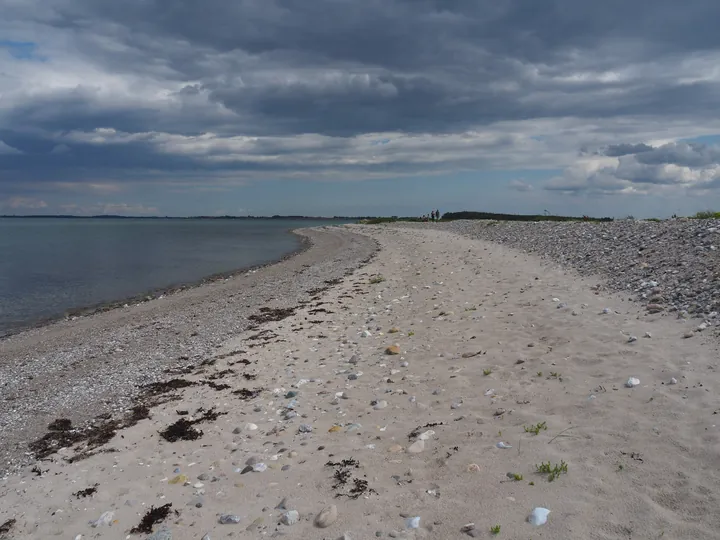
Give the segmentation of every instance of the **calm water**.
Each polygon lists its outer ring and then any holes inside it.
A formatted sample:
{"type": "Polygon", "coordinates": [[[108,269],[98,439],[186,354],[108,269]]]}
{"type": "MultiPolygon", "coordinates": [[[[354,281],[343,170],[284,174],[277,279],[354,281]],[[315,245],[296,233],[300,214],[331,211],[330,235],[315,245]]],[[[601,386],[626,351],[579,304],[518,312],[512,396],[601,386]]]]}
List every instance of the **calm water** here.
{"type": "Polygon", "coordinates": [[[289,233],[288,229],[334,223],[290,220],[189,220],[75,219],[0,219],[0,337],[12,330],[49,317],[61,316],[69,309],[119,300],[156,289],[197,281],[207,276],[271,262],[297,249],[300,243],[297,237],[289,233]]]}

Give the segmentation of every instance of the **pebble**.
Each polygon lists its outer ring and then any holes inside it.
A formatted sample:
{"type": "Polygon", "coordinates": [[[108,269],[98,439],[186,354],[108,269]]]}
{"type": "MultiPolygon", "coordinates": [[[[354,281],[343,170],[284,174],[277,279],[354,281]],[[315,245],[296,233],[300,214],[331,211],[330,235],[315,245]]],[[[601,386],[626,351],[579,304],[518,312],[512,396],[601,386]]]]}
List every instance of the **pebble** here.
{"type": "Polygon", "coordinates": [[[688,339],[688,338],[692,338],[694,336],[694,332],[692,331],[688,331],[684,333],[683,338],[688,339]]]}
{"type": "Polygon", "coordinates": [[[167,526],[163,526],[158,530],[154,533],[148,536],[146,540],[172,540],[172,532],[167,526]]]}
{"type": "Polygon", "coordinates": [[[540,507],[536,507],[532,512],[528,518],[529,523],[535,526],[539,526],[544,525],[547,521],[550,510],[540,507]]]}
{"type": "Polygon", "coordinates": [[[386,408],[388,404],[387,401],[383,400],[380,400],[375,403],[373,407],[376,410],[380,410],[386,408]]]}
{"type": "Polygon", "coordinates": [[[331,505],[324,508],[316,517],[315,521],[315,525],[320,528],[326,528],[333,524],[337,520],[338,516],[337,505],[331,505]]]}
{"type": "Polygon", "coordinates": [[[409,529],[416,529],[420,527],[420,522],[421,518],[418,516],[414,516],[416,517],[410,517],[406,519],[405,524],[406,528],[409,529]]]}
{"type": "Polygon", "coordinates": [[[496,447],[500,449],[510,449],[513,447],[509,444],[501,441],[496,444],[496,447]]]}
{"type": "Polygon", "coordinates": [[[425,442],[423,439],[419,439],[409,446],[407,450],[410,453],[421,453],[425,448],[425,442]]]}
{"type": "Polygon", "coordinates": [[[307,424],[301,424],[298,429],[299,432],[302,433],[311,433],[313,429],[312,426],[311,426],[307,424]]]}
{"type": "Polygon", "coordinates": [[[202,474],[198,475],[197,479],[201,481],[205,481],[209,480],[210,476],[206,473],[200,473],[202,474]]]}
{"type": "Polygon", "coordinates": [[[625,386],[629,388],[633,388],[639,385],[640,384],[640,380],[636,378],[632,377],[631,377],[626,381],[625,386]]]}
{"type": "Polygon", "coordinates": [[[242,519],[242,517],[237,515],[231,514],[222,514],[219,518],[219,523],[222,524],[235,524],[239,523],[242,519]]]}
{"type": "Polygon", "coordinates": [[[402,451],[403,449],[403,447],[402,446],[398,444],[393,444],[388,450],[388,452],[393,453],[397,453],[402,451]]]}
{"type": "Polygon", "coordinates": [[[401,352],[399,346],[395,345],[391,345],[386,348],[385,353],[388,355],[399,355],[401,352]]]}
{"type": "Polygon", "coordinates": [[[177,476],[168,481],[168,483],[174,485],[179,484],[183,484],[189,481],[189,480],[188,476],[184,474],[181,474],[177,476]]]}
{"type": "Polygon", "coordinates": [[[669,383],[670,385],[674,385],[678,383],[678,380],[674,377],[670,379],[669,383]]]}
{"type": "Polygon", "coordinates": [[[298,511],[294,510],[290,510],[283,513],[280,520],[284,525],[290,526],[298,522],[300,518],[298,511]]]}
{"type": "Polygon", "coordinates": [[[468,472],[478,472],[481,470],[479,465],[474,463],[472,463],[467,467],[468,472]]]}

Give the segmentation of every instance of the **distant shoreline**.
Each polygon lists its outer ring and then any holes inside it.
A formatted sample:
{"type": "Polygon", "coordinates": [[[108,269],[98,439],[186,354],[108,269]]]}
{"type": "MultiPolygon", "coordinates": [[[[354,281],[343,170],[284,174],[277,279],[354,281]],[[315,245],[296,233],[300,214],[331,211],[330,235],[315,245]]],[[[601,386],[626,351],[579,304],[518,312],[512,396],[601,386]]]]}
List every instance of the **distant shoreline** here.
{"type": "Polygon", "coordinates": [[[45,219],[122,219],[145,220],[296,220],[319,221],[335,221],[339,220],[352,221],[364,219],[369,219],[366,217],[338,216],[329,217],[325,216],[302,216],[284,215],[262,216],[194,216],[183,217],[179,216],[139,216],[105,215],[79,216],[75,215],[0,215],[0,219],[36,219],[40,218],[45,219]]]}

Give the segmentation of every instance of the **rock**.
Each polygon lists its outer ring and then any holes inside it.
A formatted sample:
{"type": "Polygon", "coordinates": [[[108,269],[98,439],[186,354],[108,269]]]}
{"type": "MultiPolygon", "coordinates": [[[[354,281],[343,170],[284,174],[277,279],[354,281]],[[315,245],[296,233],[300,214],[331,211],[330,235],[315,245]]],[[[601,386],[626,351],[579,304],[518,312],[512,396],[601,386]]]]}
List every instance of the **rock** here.
{"type": "Polygon", "coordinates": [[[342,431],[342,427],[338,425],[334,425],[327,431],[331,433],[342,431]]]}
{"type": "Polygon", "coordinates": [[[338,513],[336,505],[330,505],[323,509],[316,517],[315,521],[315,525],[320,528],[326,528],[333,524],[338,518],[338,513]]]}
{"type": "Polygon", "coordinates": [[[312,426],[311,426],[307,424],[301,424],[298,429],[298,432],[303,433],[311,433],[313,429],[312,426]]]}
{"type": "Polygon", "coordinates": [[[300,518],[298,511],[294,510],[284,512],[281,516],[280,521],[285,525],[290,526],[298,522],[300,518]]]}
{"type": "Polygon", "coordinates": [[[640,380],[636,378],[632,377],[631,377],[626,381],[625,386],[629,388],[633,388],[639,385],[640,384],[640,380]]]}
{"type": "Polygon", "coordinates": [[[253,466],[258,463],[264,462],[263,461],[263,456],[261,456],[255,455],[248,458],[245,462],[246,465],[253,466]]]}
{"type": "Polygon", "coordinates": [[[241,434],[242,432],[242,428],[238,427],[237,427],[233,429],[232,433],[235,434],[241,434]]]}
{"type": "Polygon", "coordinates": [[[197,479],[201,481],[206,481],[210,479],[209,475],[206,473],[200,473],[202,474],[198,475],[197,479]]]}
{"type": "Polygon", "coordinates": [[[247,423],[244,428],[247,431],[253,431],[258,429],[258,427],[256,424],[252,423],[247,423]]]}
{"type": "Polygon", "coordinates": [[[400,332],[399,328],[393,327],[387,331],[389,332],[387,333],[391,334],[400,332]]]}
{"type": "Polygon", "coordinates": [[[374,409],[376,410],[380,410],[386,408],[388,404],[387,401],[383,400],[379,400],[381,401],[377,401],[373,406],[374,409]]]}
{"type": "Polygon", "coordinates": [[[635,336],[629,336],[627,341],[630,343],[637,341],[639,339],[635,336]]]}
{"type": "Polygon", "coordinates": [[[683,338],[688,339],[688,338],[692,338],[694,336],[694,332],[692,330],[684,333],[683,338]]]}
{"type": "Polygon", "coordinates": [[[647,338],[652,338],[652,336],[651,332],[645,332],[644,337],[647,338]]]}
{"type": "Polygon", "coordinates": [[[220,515],[219,520],[218,520],[220,524],[235,524],[239,523],[242,519],[240,516],[232,514],[224,514],[220,515]]]}
{"type": "Polygon", "coordinates": [[[646,306],[646,310],[650,313],[652,314],[660,312],[664,310],[665,309],[662,305],[654,303],[651,303],[646,306]]]}
{"type": "Polygon", "coordinates": [[[172,540],[172,533],[170,529],[166,526],[162,526],[159,530],[149,536],[148,536],[146,540],[172,540]]]}
{"type": "Polygon", "coordinates": [[[409,446],[407,450],[410,453],[418,453],[422,452],[425,448],[425,441],[421,439],[419,439],[409,446]]]}
{"type": "Polygon", "coordinates": [[[357,355],[353,355],[349,360],[349,363],[354,365],[360,362],[360,357],[357,355]]]}
{"type": "Polygon", "coordinates": [[[391,345],[386,348],[385,353],[385,354],[390,355],[399,355],[401,352],[399,346],[395,345],[391,345]]]}
{"type": "Polygon", "coordinates": [[[547,521],[550,510],[540,507],[536,507],[529,516],[527,521],[531,524],[535,526],[539,526],[544,525],[547,521]]]}
{"type": "Polygon", "coordinates": [[[470,464],[467,469],[469,473],[470,472],[478,472],[481,470],[479,465],[478,465],[474,463],[472,464],[470,464]]]}
{"type": "Polygon", "coordinates": [[[287,510],[290,508],[289,504],[288,497],[283,497],[280,502],[275,508],[276,509],[283,510],[287,510]]]}
{"type": "Polygon", "coordinates": [[[388,452],[393,453],[397,453],[402,451],[403,449],[403,447],[402,446],[398,444],[393,444],[388,450],[388,452]]]}
{"type": "Polygon", "coordinates": [[[112,524],[114,517],[114,511],[107,511],[102,513],[98,519],[93,521],[90,521],[89,524],[91,527],[96,528],[103,526],[109,526],[112,524]]]}
{"type": "Polygon", "coordinates": [[[678,380],[674,377],[670,379],[669,383],[670,385],[674,385],[678,383],[678,380]]]}

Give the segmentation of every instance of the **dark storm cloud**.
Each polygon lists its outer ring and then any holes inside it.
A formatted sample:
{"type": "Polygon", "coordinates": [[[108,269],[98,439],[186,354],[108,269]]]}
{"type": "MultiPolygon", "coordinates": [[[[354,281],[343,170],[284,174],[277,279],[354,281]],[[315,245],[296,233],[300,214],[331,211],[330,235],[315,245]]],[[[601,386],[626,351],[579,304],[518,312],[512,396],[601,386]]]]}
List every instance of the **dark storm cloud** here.
{"type": "MultiPolygon", "coordinates": [[[[0,112],[0,141],[22,153],[0,153],[0,185],[15,181],[50,181],[54,178],[92,177],[111,171],[114,177],[181,172],[321,170],[320,161],[289,164],[281,159],[255,160],[257,153],[283,157],[297,152],[295,145],[258,142],[247,156],[224,160],[200,159],[198,152],[165,148],[153,134],[290,137],[306,133],[342,137],[387,132],[433,135],[488,130],[497,122],[571,118],[581,121],[639,118],[702,122],[720,106],[719,82],[707,75],[720,47],[716,23],[720,18],[720,1],[694,0],[680,4],[675,0],[608,0],[599,3],[574,0],[303,0],[126,0],[120,3],[91,0],[24,1],[7,6],[0,29],[38,36],[38,50],[48,58],[34,66],[38,74],[59,62],[59,70],[79,69],[72,82],[60,84],[62,72],[32,79],[19,63],[0,63],[0,94],[18,88],[20,81],[31,80],[36,92],[14,92],[11,106],[0,112]],[[67,133],[91,133],[102,127],[137,136],[131,142],[94,144],[73,140],[67,133]]],[[[401,152],[395,161],[354,160],[348,141],[327,139],[323,144],[326,156],[346,155],[344,168],[372,173],[474,168],[487,162],[487,156],[455,156],[422,165],[401,152]]],[[[633,164],[652,166],[670,163],[697,168],[718,162],[717,151],[685,144],[659,147],[621,142],[604,147],[606,157],[632,156],[633,164]]],[[[236,152],[215,139],[203,158],[236,152]]],[[[619,186],[603,176],[594,183],[613,190],[619,186]]],[[[434,149],[423,148],[416,152],[423,157],[434,149]]]]}
{"type": "Polygon", "coordinates": [[[609,157],[618,157],[630,154],[636,154],[653,150],[653,147],[643,143],[637,144],[624,144],[610,145],[604,150],[603,154],[609,157]]]}

